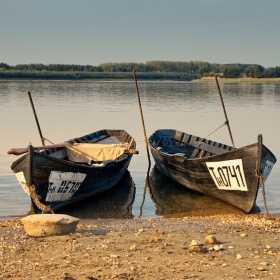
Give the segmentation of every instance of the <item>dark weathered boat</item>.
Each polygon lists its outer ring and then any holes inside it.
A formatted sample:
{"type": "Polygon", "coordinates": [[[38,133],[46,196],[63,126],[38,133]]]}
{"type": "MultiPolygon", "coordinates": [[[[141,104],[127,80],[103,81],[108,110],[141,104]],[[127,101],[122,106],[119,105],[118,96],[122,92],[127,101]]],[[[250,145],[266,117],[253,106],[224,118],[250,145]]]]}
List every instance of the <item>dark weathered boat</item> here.
{"type": "MultiPolygon", "coordinates": [[[[64,206],[69,204],[109,190],[119,182],[127,170],[133,154],[138,153],[135,149],[136,144],[133,138],[124,130],[116,130],[104,129],[84,136],[67,141],[59,145],[53,145],[53,148],[44,149],[40,151],[44,146],[36,148],[30,145],[26,154],[14,162],[11,167],[23,189],[29,194],[34,205],[37,213],[54,211],[64,206]]],[[[11,150],[7,152],[16,154],[18,149],[11,150]]]]}
{"type": "Polygon", "coordinates": [[[127,170],[124,175],[121,179],[114,187],[107,191],[97,195],[85,199],[81,201],[76,202],[56,211],[56,213],[61,213],[76,217],[82,219],[130,219],[134,218],[132,211],[132,206],[134,202],[135,198],[136,189],[135,184],[133,180],[129,171],[127,170]]]}
{"type": "Polygon", "coordinates": [[[221,200],[226,202],[238,208],[247,213],[251,212],[256,207],[255,203],[260,185],[264,186],[264,182],[267,178],[276,162],[276,158],[272,152],[262,143],[262,136],[259,134],[257,143],[235,149],[233,147],[172,129],[162,129],[154,132],[149,138],[149,146],[155,162],[156,168],[164,175],[176,182],[190,189],[221,200]]]}

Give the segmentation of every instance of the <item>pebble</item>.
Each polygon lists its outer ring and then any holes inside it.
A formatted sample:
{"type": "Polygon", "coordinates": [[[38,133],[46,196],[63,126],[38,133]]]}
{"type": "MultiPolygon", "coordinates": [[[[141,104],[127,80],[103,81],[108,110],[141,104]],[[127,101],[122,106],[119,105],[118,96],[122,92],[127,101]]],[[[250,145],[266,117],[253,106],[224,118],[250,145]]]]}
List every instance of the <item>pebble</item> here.
{"type": "Polygon", "coordinates": [[[138,246],[134,245],[130,247],[130,250],[135,251],[137,250],[137,247],[138,246]]]}
{"type": "Polygon", "coordinates": [[[217,244],[217,240],[215,236],[216,235],[209,235],[205,237],[205,243],[208,244],[217,244]]]}
{"type": "Polygon", "coordinates": [[[202,252],[200,253],[204,252],[207,252],[208,250],[206,246],[201,245],[197,246],[199,245],[193,245],[195,246],[190,246],[189,250],[192,252],[202,252]]]}
{"type": "Polygon", "coordinates": [[[208,250],[208,249],[205,245],[204,247],[202,243],[201,245],[201,242],[197,240],[192,240],[190,245],[189,250],[192,252],[207,252],[208,250]]]}
{"type": "Polygon", "coordinates": [[[202,245],[200,241],[196,240],[192,240],[190,246],[198,246],[202,245]]]}
{"type": "Polygon", "coordinates": [[[257,270],[262,271],[266,270],[263,268],[265,267],[258,267],[257,270]]]}
{"type": "Polygon", "coordinates": [[[237,261],[238,260],[242,258],[242,255],[241,254],[237,254],[236,257],[237,261]]]}
{"type": "Polygon", "coordinates": [[[221,245],[215,245],[214,248],[215,251],[218,251],[223,250],[223,246],[221,245]]]}
{"type": "Polygon", "coordinates": [[[151,237],[150,239],[150,243],[151,242],[155,243],[158,242],[159,239],[156,237],[151,237]]]}
{"type": "Polygon", "coordinates": [[[121,256],[117,255],[110,255],[110,258],[119,258],[121,256]]]}

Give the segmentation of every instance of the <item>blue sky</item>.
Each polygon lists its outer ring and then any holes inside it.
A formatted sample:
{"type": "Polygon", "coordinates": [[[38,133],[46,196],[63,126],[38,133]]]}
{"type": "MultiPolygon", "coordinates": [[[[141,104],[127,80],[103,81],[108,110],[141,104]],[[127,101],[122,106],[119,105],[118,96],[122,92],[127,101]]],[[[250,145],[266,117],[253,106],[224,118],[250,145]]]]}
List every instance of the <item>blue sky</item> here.
{"type": "Polygon", "coordinates": [[[280,0],[78,0],[0,0],[0,61],[10,65],[36,63],[51,64],[51,63],[91,65],[97,65],[108,62],[131,62],[144,63],[151,60],[184,61],[206,61],[212,63],[255,63],[267,67],[280,66],[279,48],[280,44],[280,0]]]}

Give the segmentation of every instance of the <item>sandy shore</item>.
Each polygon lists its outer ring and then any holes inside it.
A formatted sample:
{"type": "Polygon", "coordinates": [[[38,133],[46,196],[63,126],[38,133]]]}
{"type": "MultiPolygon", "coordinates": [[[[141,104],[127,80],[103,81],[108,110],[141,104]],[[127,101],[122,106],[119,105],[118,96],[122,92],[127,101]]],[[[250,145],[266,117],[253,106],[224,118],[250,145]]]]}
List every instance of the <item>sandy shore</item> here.
{"type": "MultiPolygon", "coordinates": [[[[218,78],[219,82],[234,83],[280,83],[280,78],[218,78]]],[[[215,82],[215,78],[213,77],[206,77],[199,79],[195,79],[190,82],[199,82],[197,83],[204,82],[215,82]]]]}
{"type": "Polygon", "coordinates": [[[252,279],[280,279],[280,248],[279,244],[280,222],[280,217],[271,215],[259,215],[220,215],[209,217],[189,217],[177,219],[142,219],[112,220],[102,219],[80,220],[76,232],[70,235],[39,238],[28,237],[20,220],[0,221],[0,279],[106,279],[252,279]],[[204,239],[209,235],[217,243],[209,244],[204,239]],[[189,247],[193,240],[200,242],[199,246],[189,247]]]}

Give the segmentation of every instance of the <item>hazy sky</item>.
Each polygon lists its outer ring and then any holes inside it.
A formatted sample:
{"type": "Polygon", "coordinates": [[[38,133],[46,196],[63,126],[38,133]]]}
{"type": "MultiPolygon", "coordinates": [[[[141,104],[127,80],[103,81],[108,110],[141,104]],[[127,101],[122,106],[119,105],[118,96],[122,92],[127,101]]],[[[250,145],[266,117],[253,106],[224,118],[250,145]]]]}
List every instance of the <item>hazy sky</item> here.
{"type": "Polygon", "coordinates": [[[186,61],[206,61],[212,63],[255,63],[267,67],[280,66],[280,0],[274,0],[104,0],[0,0],[0,61],[10,65],[36,63],[49,64],[53,63],[91,65],[97,65],[108,62],[133,62],[144,63],[151,60],[186,61]]]}

